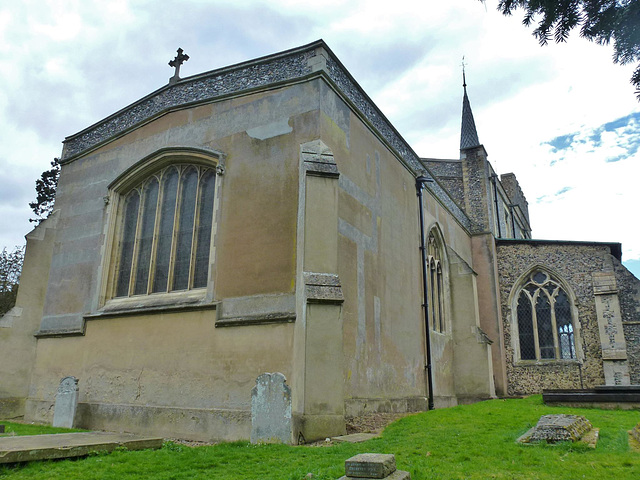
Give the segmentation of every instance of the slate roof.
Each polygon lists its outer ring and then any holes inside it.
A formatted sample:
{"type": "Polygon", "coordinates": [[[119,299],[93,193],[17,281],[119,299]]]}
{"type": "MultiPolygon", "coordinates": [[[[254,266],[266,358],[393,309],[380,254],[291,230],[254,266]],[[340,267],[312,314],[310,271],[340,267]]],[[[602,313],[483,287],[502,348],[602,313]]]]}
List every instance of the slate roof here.
{"type": "Polygon", "coordinates": [[[478,146],[480,145],[472,112],[466,89],[466,79],[463,72],[463,86],[464,90],[461,127],[460,148],[461,150],[478,146]]]}

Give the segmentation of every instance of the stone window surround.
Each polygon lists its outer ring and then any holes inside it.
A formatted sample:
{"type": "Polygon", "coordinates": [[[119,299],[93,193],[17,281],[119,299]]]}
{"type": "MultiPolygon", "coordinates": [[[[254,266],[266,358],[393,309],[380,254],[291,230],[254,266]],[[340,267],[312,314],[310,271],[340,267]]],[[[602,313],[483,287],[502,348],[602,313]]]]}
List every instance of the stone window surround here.
{"type": "Polygon", "coordinates": [[[215,268],[215,234],[218,226],[220,192],[224,166],[225,155],[212,149],[188,147],[173,147],[158,150],[140,160],[114,180],[108,187],[109,193],[105,200],[108,204],[106,237],[100,270],[100,285],[97,315],[113,312],[124,313],[128,311],[147,310],[157,307],[169,308],[173,306],[180,308],[199,305],[205,306],[213,303],[214,293],[211,273],[215,268]],[[118,239],[121,234],[119,227],[123,213],[124,196],[133,188],[158,171],[169,166],[179,164],[187,164],[215,169],[216,174],[212,229],[209,256],[209,269],[207,287],[195,289],[137,295],[126,297],[115,297],[116,279],[116,268],[119,256],[118,239]]]}
{"type": "Polygon", "coordinates": [[[428,312],[429,318],[430,332],[433,334],[445,335],[450,333],[450,323],[448,320],[450,310],[449,301],[450,297],[449,276],[449,265],[443,236],[438,224],[435,223],[428,227],[427,240],[427,260],[429,307],[428,312]],[[434,269],[435,275],[439,281],[435,293],[432,284],[432,269],[434,269]],[[431,243],[432,238],[437,252],[435,259],[430,247],[431,243]],[[434,311],[434,301],[438,296],[437,309],[434,311]],[[434,323],[434,312],[437,322],[434,323]]]}
{"type": "MultiPolygon", "coordinates": [[[[507,317],[511,328],[511,344],[513,352],[513,356],[512,361],[514,366],[554,365],[563,364],[583,364],[585,359],[582,347],[580,324],[577,305],[577,300],[573,291],[563,277],[549,268],[539,264],[535,264],[526,269],[518,278],[514,284],[509,296],[507,317]],[[529,360],[525,360],[521,359],[517,313],[517,305],[519,296],[524,286],[528,283],[531,276],[535,272],[542,272],[561,287],[569,298],[569,303],[571,310],[571,318],[573,329],[576,358],[567,359],[557,358],[552,359],[544,358],[540,358],[529,360]]],[[[537,355],[539,358],[539,351],[537,355]]]]}

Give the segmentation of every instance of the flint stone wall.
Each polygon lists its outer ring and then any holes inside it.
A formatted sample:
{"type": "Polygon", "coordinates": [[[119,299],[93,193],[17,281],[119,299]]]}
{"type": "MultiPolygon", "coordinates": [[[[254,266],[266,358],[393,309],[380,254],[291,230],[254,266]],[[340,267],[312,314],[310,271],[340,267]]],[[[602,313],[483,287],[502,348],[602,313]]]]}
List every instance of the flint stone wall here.
{"type": "Polygon", "coordinates": [[[627,346],[627,354],[629,367],[630,379],[631,384],[640,384],[640,281],[615,258],[613,260],[622,320],[625,339],[627,346]]]}
{"type": "Polygon", "coordinates": [[[591,388],[605,383],[602,362],[601,340],[599,334],[591,274],[595,271],[612,271],[612,258],[608,245],[560,243],[545,244],[522,241],[503,241],[497,241],[497,252],[500,295],[505,342],[506,362],[508,381],[508,395],[515,395],[540,393],[544,389],[568,389],[591,388]],[[580,341],[584,355],[583,364],[573,361],[557,361],[519,362],[514,358],[512,331],[512,313],[509,296],[516,281],[534,265],[542,265],[557,273],[561,278],[569,284],[576,298],[580,331],[580,341]]]}

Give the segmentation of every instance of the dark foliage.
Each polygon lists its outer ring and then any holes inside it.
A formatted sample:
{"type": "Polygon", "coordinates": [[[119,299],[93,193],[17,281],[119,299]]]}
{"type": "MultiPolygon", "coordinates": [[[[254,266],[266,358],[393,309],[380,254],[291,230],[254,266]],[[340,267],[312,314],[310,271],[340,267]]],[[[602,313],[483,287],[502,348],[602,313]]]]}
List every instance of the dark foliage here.
{"type": "Polygon", "coordinates": [[[5,246],[0,253],[0,316],[3,315],[15,305],[18,290],[19,280],[24,258],[24,247],[15,247],[14,251],[8,252],[5,246]]]}
{"type": "MultiPolygon", "coordinates": [[[[511,15],[516,9],[522,9],[526,12],[522,22],[527,27],[538,23],[533,33],[541,45],[545,45],[552,39],[558,42],[566,41],[572,29],[579,27],[581,36],[600,45],[613,44],[614,52],[613,61],[622,65],[640,61],[640,0],[500,0],[497,9],[505,15],[511,15]]],[[[636,94],[640,101],[640,62],[632,75],[631,82],[636,89],[636,94]]]]}
{"type": "Polygon", "coordinates": [[[60,173],[60,166],[58,157],[51,162],[51,169],[43,172],[40,179],[36,180],[36,201],[28,204],[37,217],[30,219],[30,222],[35,222],[39,224],[50,215],[53,209],[58,181],[60,173]]]}

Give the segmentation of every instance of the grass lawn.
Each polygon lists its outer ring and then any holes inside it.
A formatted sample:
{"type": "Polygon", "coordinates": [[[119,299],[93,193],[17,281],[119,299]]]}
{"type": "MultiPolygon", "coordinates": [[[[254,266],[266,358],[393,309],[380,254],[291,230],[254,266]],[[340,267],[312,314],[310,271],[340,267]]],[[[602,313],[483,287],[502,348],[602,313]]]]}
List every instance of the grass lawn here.
{"type": "Polygon", "coordinates": [[[344,460],[358,453],[373,452],[396,454],[397,468],[410,471],[412,480],[442,479],[614,479],[640,479],[640,452],[631,451],[628,446],[627,431],[640,421],[640,411],[581,409],[544,406],[539,395],[520,400],[495,400],[408,416],[390,425],[381,437],[364,443],[317,446],[251,445],[245,441],[193,448],[167,442],[161,450],[132,452],[122,451],[75,460],[52,461],[0,467],[0,479],[198,479],[267,479],[302,480],[311,472],[314,480],[337,479],[344,474],[344,460]],[[586,416],[596,428],[600,428],[600,440],[595,450],[579,444],[522,446],[514,441],[535,424],[540,416],[549,413],[572,413],[586,416]]]}

